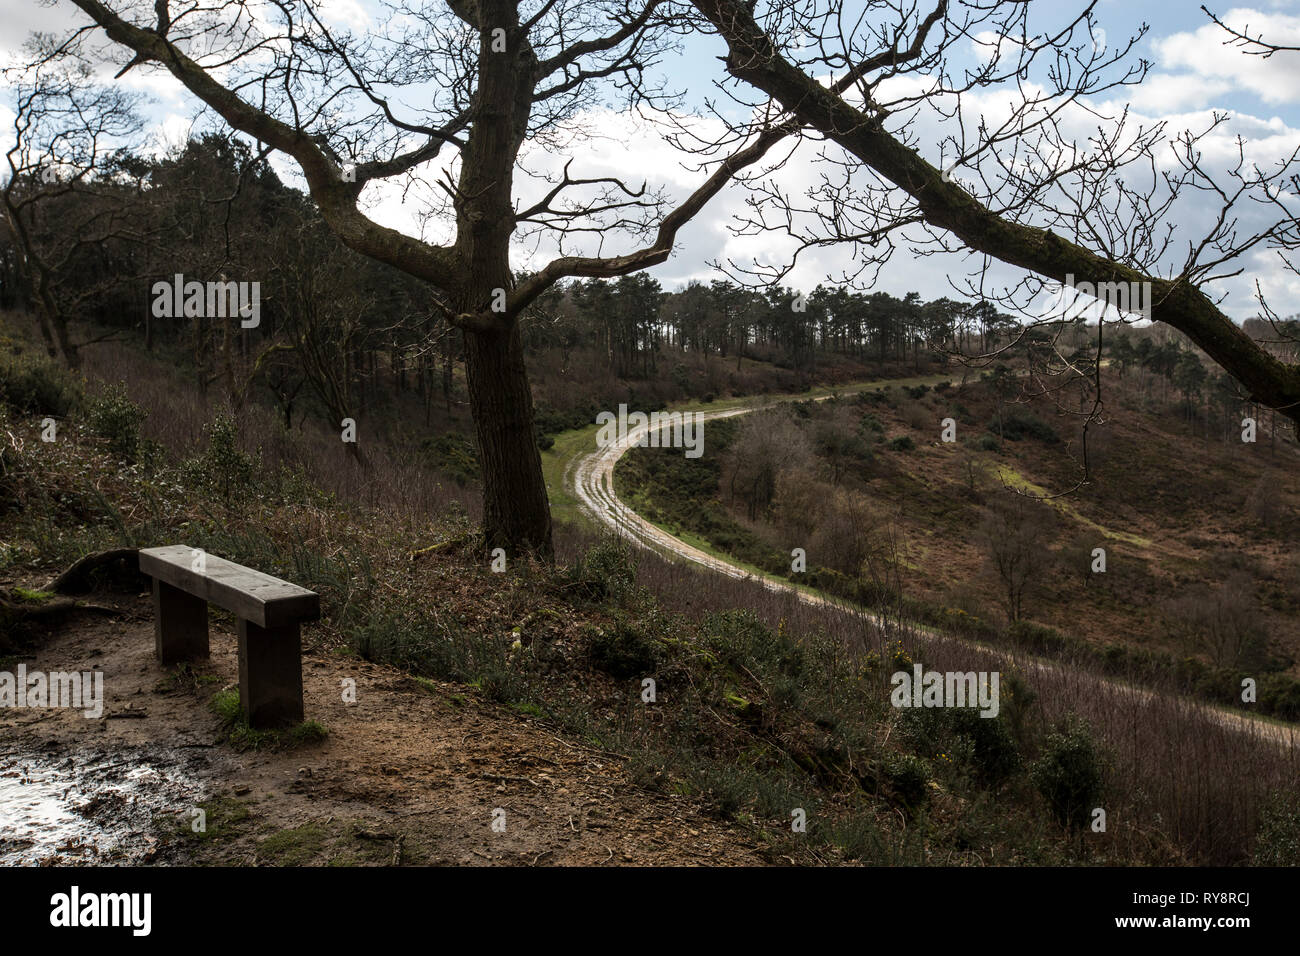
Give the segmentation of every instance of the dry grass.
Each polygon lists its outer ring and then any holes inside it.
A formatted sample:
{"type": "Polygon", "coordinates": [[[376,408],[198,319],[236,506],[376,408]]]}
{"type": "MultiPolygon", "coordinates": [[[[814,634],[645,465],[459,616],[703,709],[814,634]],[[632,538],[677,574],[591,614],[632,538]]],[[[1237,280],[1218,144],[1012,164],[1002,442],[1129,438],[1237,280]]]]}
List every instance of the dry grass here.
{"type": "MultiPolygon", "coordinates": [[[[316,420],[303,421],[290,432],[270,409],[250,402],[238,414],[239,438],[244,451],[256,455],[268,471],[299,470],[309,483],[347,503],[425,518],[455,508],[477,520],[482,506],[476,489],[458,487],[421,461],[412,444],[366,436],[364,420],[360,434],[371,468],[365,469],[349,454],[337,431],[327,430],[316,420]]],[[[215,384],[206,396],[188,379],[167,363],[121,343],[104,343],[86,351],[84,367],[92,393],[103,384],[121,382],[132,400],[148,413],[142,431],[177,458],[188,454],[203,441],[203,428],[225,404],[215,384]]],[[[391,430],[400,437],[400,423],[391,430]]]]}

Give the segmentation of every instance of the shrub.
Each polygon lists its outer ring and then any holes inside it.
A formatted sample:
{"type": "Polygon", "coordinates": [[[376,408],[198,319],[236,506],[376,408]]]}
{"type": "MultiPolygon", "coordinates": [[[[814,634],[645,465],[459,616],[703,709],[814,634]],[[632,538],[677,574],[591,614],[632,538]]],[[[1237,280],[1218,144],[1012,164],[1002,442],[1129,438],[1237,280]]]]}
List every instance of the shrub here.
{"type": "Polygon", "coordinates": [[[1260,477],[1245,498],[1244,507],[1246,514],[1263,528],[1268,529],[1274,528],[1282,512],[1275,490],[1267,479],[1260,477]]]}
{"type": "Polygon", "coordinates": [[[658,650],[653,640],[647,636],[633,623],[620,619],[608,628],[592,628],[588,641],[588,653],[594,666],[617,679],[626,679],[644,676],[654,671],[658,661],[658,650]]]}
{"type": "Polygon", "coordinates": [[[1006,631],[1007,637],[1015,644],[1043,654],[1059,653],[1069,647],[1069,641],[1063,634],[1054,628],[1025,620],[1017,620],[1009,625],[1006,631]]]}
{"type": "Polygon", "coordinates": [[[1020,754],[1008,720],[1002,715],[995,717],[981,717],[978,709],[973,707],[903,709],[900,715],[900,732],[913,748],[924,753],[964,754],[968,757],[964,770],[983,785],[999,786],[1021,767],[1020,754]]]}
{"type": "Polygon", "coordinates": [[[1038,699],[1037,692],[1015,671],[1003,671],[1001,680],[999,720],[1005,721],[1015,740],[1022,741],[1026,738],[1026,723],[1028,714],[1038,699]]]}
{"type": "Polygon", "coordinates": [[[915,755],[907,754],[891,754],[885,758],[882,769],[886,780],[895,797],[902,806],[910,812],[920,809],[929,801],[929,774],[924,761],[915,755]]]}
{"type": "Polygon", "coordinates": [[[976,446],[983,451],[998,452],[1002,446],[994,435],[986,434],[981,436],[976,446]]]}
{"type": "Polygon", "coordinates": [[[763,623],[752,610],[726,610],[712,613],[706,617],[702,625],[704,642],[720,661],[735,667],[747,669],[755,675],[780,675],[797,678],[803,673],[807,663],[803,648],[786,635],[774,631],[763,623]]]}
{"type": "Polygon", "coordinates": [[[65,416],[80,403],[81,392],[79,383],[67,370],[48,358],[25,358],[9,357],[0,362],[0,403],[7,405],[19,414],[31,414],[65,416]]]}
{"type": "Polygon", "coordinates": [[[1255,866],[1300,866],[1300,801],[1295,794],[1279,792],[1272,795],[1262,809],[1256,834],[1253,861],[1255,866]]]}
{"type": "Polygon", "coordinates": [[[914,662],[912,657],[902,644],[901,640],[895,640],[886,649],[889,655],[889,659],[893,667],[900,669],[904,669],[911,668],[914,662]]]}
{"type": "Polygon", "coordinates": [[[186,460],[181,467],[186,481],[200,488],[218,491],[227,499],[235,492],[250,489],[257,468],[254,459],[239,449],[237,426],[233,417],[227,414],[220,414],[204,427],[208,448],[201,454],[186,460]]]}
{"type": "Polygon", "coordinates": [[[116,457],[128,461],[134,461],[140,448],[140,427],[147,416],[146,412],[129,398],[123,385],[113,382],[91,401],[88,416],[89,429],[97,436],[108,441],[110,450],[116,457]]]}
{"type": "Polygon", "coordinates": [[[1014,407],[1004,413],[1000,425],[996,415],[989,423],[987,427],[990,432],[997,433],[1000,427],[1002,436],[1009,440],[1018,441],[1030,436],[1047,444],[1055,444],[1060,442],[1059,435],[1052,426],[1023,408],[1014,407]]]}
{"type": "Polygon", "coordinates": [[[985,784],[996,786],[1007,780],[1020,768],[1021,758],[1009,721],[1001,712],[995,717],[982,717],[977,709],[969,708],[957,708],[949,710],[954,731],[972,742],[975,765],[973,771],[976,777],[985,784]]]}
{"type": "MultiPolygon", "coordinates": [[[[1300,721],[1300,682],[1284,674],[1268,674],[1261,677],[1259,700],[1265,712],[1282,719],[1292,721],[1300,721]]],[[[1239,680],[1233,680],[1232,691],[1235,704],[1240,685],[1239,680]]]]}
{"type": "Polygon", "coordinates": [[[858,429],[862,432],[875,432],[877,437],[884,432],[885,427],[878,417],[871,413],[866,413],[859,422],[858,429]]]}
{"type": "Polygon", "coordinates": [[[899,411],[900,415],[909,427],[915,430],[925,430],[934,423],[935,417],[931,410],[918,402],[909,402],[902,405],[899,411]]]}
{"type": "Polygon", "coordinates": [[[541,403],[535,408],[534,425],[540,448],[546,449],[553,445],[553,436],[569,430],[581,429],[592,424],[603,409],[599,403],[588,402],[570,408],[559,409],[541,403]]]}
{"type": "Polygon", "coordinates": [[[889,448],[894,451],[909,451],[915,448],[915,443],[910,436],[904,435],[892,439],[888,444],[889,448]]]}
{"type": "MultiPolygon", "coordinates": [[[[480,468],[474,443],[463,436],[448,433],[423,441],[421,450],[439,470],[448,475],[458,486],[463,487],[468,483],[480,479],[480,468]]],[[[553,439],[548,439],[549,443],[544,445],[539,436],[539,447],[544,449],[553,444],[553,439]]]]}
{"type": "Polygon", "coordinates": [[[1031,769],[1031,777],[1036,787],[1046,800],[1053,815],[1062,826],[1073,829],[1080,829],[1087,825],[1092,811],[1099,803],[1102,793],[1102,762],[1098,747],[1087,724],[1080,718],[1071,716],[1047,736],[1040,756],[1031,769]]]}
{"type": "Polygon", "coordinates": [[[612,535],[605,538],[576,560],[566,573],[568,587],[593,600],[601,600],[620,597],[632,588],[635,582],[635,568],[629,547],[620,539],[612,535]]]}

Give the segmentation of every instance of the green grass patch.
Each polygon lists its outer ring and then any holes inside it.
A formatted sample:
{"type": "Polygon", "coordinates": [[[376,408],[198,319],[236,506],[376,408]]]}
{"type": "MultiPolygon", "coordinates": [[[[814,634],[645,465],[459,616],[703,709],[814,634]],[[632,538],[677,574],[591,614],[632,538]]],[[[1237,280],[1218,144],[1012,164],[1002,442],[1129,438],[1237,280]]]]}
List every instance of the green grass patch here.
{"type": "Polygon", "coordinates": [[[1003,484],[1030,494],[1044,497],[1051,506],[1073,520],[1101,534],[1105,537],[1144,548],[1150,547],[1153,543],[1151,539],[1126,532],[1112,530],[1083,515],[1071,501],[1063,497],[1047,497],[1051,493],[1045,488],[1032,482],[1022,474],[1004,463],[985,463],[986,472],[1003,484]]]}
{"type": "Polygon", "coordinates": [[[330,833],[325,827],[317,823],[310,823],[299,827],[278,832],[262,840],[257,846],[257,855],[260,861],[275,866],[302,866],[312,861],[324,851],[329,841],[330,833]]]}
{"type": "Polygon", "coordinates": [[[211,705],[223,722],[228,742],[238,750],[290,749],[321,742],[329,735],[327,729],[316,720],[308,720],[289,728],[260,730],[249,726],[241,704],[238,689],[228,688],[217,692],[212,698],[211,705]]]}
{"type": "Polygon", "coordinates": [[[227,796],[216,796],[200,803],[193,809],[202,810],[202,817],[198,817],[191,811],[183,813],[176,827],[176,834],[183,839],[200,843],[227,840],[251,818],[251,811],[245,803],[227,796]]]}

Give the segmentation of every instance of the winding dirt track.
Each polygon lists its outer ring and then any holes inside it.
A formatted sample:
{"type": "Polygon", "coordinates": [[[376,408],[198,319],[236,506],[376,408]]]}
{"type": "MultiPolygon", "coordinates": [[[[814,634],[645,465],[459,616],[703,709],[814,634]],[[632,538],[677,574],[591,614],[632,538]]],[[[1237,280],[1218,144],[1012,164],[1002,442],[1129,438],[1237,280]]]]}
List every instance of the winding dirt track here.
{"type": "MultiPolygon", "coordinates": [[[[800,601],[817,607],[839,608],[865,617],[874,624],[881,620],[876,615],[820,595],[792,587],[788,582],[762,573],[750,571],[694,547],[646,520],[621,500],[614,491],[614,472],[617,462],[630,449],[637,446],[650,430],[647,425],[628,430],[627,434],[603,448],[575,457],[565,470],[564,481],[580,503],[581,508],[594,519],[640,546],[671,557],[687,560],[734,579],[749,579],[773,591],[792,592],[800,601]]],[[[1300,728],[1258,719],[1198,702],[1198,709],[1223,726],[1291,748],[1300,747],[1300,728]]],[[[1075,679],[1095,681],[1103,689],[1148,701],[1158,697],[1156,692],[1083,672],[1072,674],[1075,679]]],[[[1061,673],[1065,669],[1054,661],[997,651],[1026,675],[1036,672],[1061,673]]],[[[734,417],[777,404],[769,398],[739,407],[699,413],[701,421],[734,417]]],[[[967,643],[919,624],[909,624],[912,629],[942,643],[967,643]]],[[[867,390],[889,383],[881,381],[849,391],[867,390]]],[[[815,398],[819,402],[832,396],[828,395],[815,398]]]]}

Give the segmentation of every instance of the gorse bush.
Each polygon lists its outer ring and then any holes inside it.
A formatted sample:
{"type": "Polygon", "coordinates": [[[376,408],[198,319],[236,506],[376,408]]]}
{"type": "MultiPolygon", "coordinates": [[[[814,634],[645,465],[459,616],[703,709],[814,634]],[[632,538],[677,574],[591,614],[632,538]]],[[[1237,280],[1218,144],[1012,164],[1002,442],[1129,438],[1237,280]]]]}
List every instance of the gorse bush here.
{"type": "Polygon", "coordinates": [[[438,469],[446,474],[461,487],[473,482],[480,480],[481,475],[477,452],[473,442],[462,436],[448,433],[423,441],[422,451],[438,469]]]}
{"type": "Polygon", "coordinates": [[[1031,769],[1031,777],[1037,789],[1046,800],[1053,815],[1062,826],[1073,829],[1081,829],[1087,825],[1102,796],[1102,758],[1090,728],[1082,719],[1070,716],[1046,738],[1040,756],[1031,769]]]}
{"type": "Polygon", "coordinates": [[[0,402],[20,414],[46,415],[59,417],[66,416],[79,405],[82,399],[81,387],[77,379],[63,367],[52,360],[42,357],[8,356],[0,360],[0,402]]]}
{"type": "Polygon", "coordinates": [[[881,436],[885,430],[885,426],[876,415],[867,412],[859,421],[858,430],[864,433],[873,433],[871,437],[873,441],[877,441],[881,440],[881,436]]]}
{"type": "Polygon", "coordinates": [[[933,755],[943,755],[961,771],[982,785],[997,787],[1021,769],[1021,758],[1011,721],[1003,714],[993,717],[982,717],[976,708],[945,708],[904,709],[900,715],[900,732],[919,751],[933,755]]]}
{"type": "Polygon", "coordinates": [[[228,500],[235,493],[251,490],[257,469],[257,462],[239,448],[237,424],[230,414],[220,414],[204,427],[207,447],[202,453],[183,462],[182,471],[187,483],[199,489],[216,492],[228,500]]]}
{"type": "Polygon", "coordinates": [[[1070,639],[1054,628],[1023,619],[1011,622],[1006,629],[1006,637],[1015,644],[1032,650],[1037,653],[1049,654],[1063,652],[1071,647],[1070,639]]]}
{"type": "Polygon", "coordinates": [[[108,442],[110,450],[115,457],[129,462],[135,460],[140,449],[140,428],[147,416],[146,412],[128,397],[125,387],[118,382],[109,385],[91,401],[88,416],[88,424],[91,432],[108,442]]]}
{"type": "Polygon", "coordinates": [[[1256,836],[1253,861],[1257,866],[1300,866],[1300,797],[1293,793],[1277,792],[1263,807],[1256,836]]]}
{"type": "Polygon", "coordinates": [[[636,621],[621,616],[610,627],[589,629],[588,652],[594,667],[618,679],[627,679],[646,676],[654,672],[658,659],[657,647],[653,638],[645,634],[636,621]]]}
{"type": "Polygon", "coordinates": [[[631,589],[635,582],[635,568],[629,547],[617,537],[611,535],[603,539],[584,555],[580,556],[568,570],[566,576],[569,587],[580,595],[597,600],[621,597],[631,589]]]}
{"type": "Polygon", "coordinates": [[[1001,421],[995,416],[988,424],[988,430],[1009,440],[1018,441],[1028,437],[1033,438],[1048,444],[1057,444],[1060,440],[1059,435],[1052,426],[1023,408],[1013,408],[1003,413],[1001,421]]]}
{"type": "Polygon", "coordinates": [[[751,610],[729,610],[711,613],[702,624],[704,642],[720,661],[734,667],[747,667],[761,675],[768,674],[801,677],[805,669],[805,652],[802,647],[764,625],[751,610]]]}
{"type": "Polygon", "coordinates": [[[930,777],[925,761],[915,755],[891,753],[885,758],[882,768],[884,776],[896,800],[910,813],[914,813],[922,808],[928,803],[930,777]]]}

